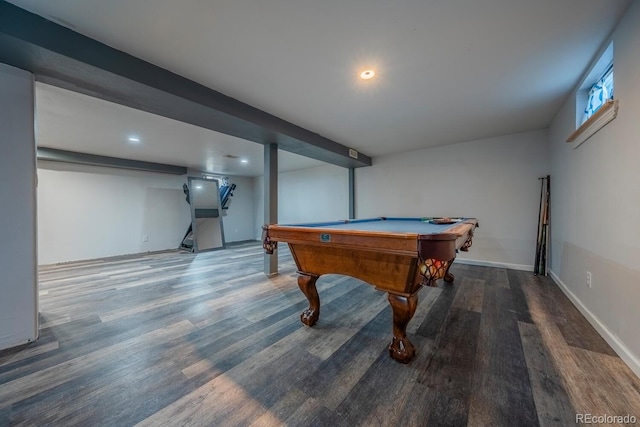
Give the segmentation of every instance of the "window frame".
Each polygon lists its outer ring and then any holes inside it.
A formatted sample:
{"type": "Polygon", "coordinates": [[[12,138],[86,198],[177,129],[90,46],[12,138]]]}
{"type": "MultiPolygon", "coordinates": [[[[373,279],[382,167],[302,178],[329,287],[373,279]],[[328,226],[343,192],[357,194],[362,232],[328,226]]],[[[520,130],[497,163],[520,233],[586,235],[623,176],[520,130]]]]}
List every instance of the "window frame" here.
{"type": "Polygon", "coordinates": [[[575,122],[576,130],[567,138],[567,143],[573,143],[574,150],[617,116],[618,108],[618,101],[615,97],[615,71],[612,71],[613,79],[613,99],[608,99],[587,118],[585,113],[590,96],[589,94],[593,86],[605,76],[610,68],[614,69],[614,46],[612,40],[600,55],[598,60],[593,64],[586,76],[582,81],[575,93],[575,101],[576,111],[575,122]]]}

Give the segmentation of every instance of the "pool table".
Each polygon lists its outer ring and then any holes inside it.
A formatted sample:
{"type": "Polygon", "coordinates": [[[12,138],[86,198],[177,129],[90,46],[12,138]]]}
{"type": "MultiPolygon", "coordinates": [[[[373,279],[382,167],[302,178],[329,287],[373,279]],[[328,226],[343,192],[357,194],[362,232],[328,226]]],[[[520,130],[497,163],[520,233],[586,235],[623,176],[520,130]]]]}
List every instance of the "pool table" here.
{"type": "Polygon", "coordinates": [[[418,305],[418,292],[423,285],[435,286],[437,280],[443,277],[445,282],[452,284],[454,277],[449,270],[458,250],[467,251],[471,245],[474,231],[479,224],[476,218],[382,218],[348,220],[332,222],[286,225],[275,224],[263,226],[263,247],[267,253],[273,253],[277,246],[277,242],[284,242],[288,244],[298,269],[298,286],[309,301],[309,307],[301,315],[301,321],[311,327],[318,321],[320,310],[320,301],[316,286],[317,279],[324,274],[339,274],[351,276],[373,285],[377,289],[388,293],[388,299],[393,311],[393,337],[389,347],[390,356],[399,362],[408,363],[415,357],[415,349],[406,334],[406,328],[418,305]]]}

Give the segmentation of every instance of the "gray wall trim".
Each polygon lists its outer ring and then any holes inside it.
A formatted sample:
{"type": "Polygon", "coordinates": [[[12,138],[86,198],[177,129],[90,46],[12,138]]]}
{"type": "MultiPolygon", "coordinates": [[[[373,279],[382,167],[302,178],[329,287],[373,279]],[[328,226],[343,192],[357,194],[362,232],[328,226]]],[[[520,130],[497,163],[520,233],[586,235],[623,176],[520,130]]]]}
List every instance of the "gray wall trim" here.
{"type": "MultiPolygon", "coordinates": [[[[275,224],[278,220],[278,149],[277,144],[264,145],[264,224],[275,224]]],[[[264,272],[267,276],[278,274],[278,254],[277,249],[270,255],[264,253],[264,272]]]]}
{"type": "Polygon", "coordinates": [[[43,147],[38,147],[37,152],[37,157],[38,161],[48,161],[68,163],[98,166],[125,169],[130,169],[151,172],[180,175],[187,174],[187,168],[179,166],[125,159],[76,152],[43,147]]]}
{"type": "Polygon", "coordinates": [[[80,34],[6,2],[0,0],[0,62],[30,71],[36,76],[36,80],[152,113],[263,144],[276,143],[281,149],[344,167],[371,166],[371,158],[361,153],[354,159],[349,156],[349,148],[343,145],[190,80],[80,34]]]}

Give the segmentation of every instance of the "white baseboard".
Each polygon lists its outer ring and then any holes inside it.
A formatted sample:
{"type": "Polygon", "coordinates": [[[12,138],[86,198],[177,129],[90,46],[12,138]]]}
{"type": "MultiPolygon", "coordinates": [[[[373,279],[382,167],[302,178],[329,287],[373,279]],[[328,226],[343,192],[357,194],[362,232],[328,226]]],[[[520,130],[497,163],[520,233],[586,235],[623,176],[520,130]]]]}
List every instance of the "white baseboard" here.
{"type": "Polygon", "coordinates": [[[514,264],[497,262],[480,260],[476,260],[460,258],[456,258],[455,263],[472,265],[503,268],[526,271],[533,271],[533,266],[531,265],[514,264]]]}
{"type": "Polygon", "coordinates": [[[560,279],[553,271],[550,271],[550,276],[563,292],[578,309],[589,322],[629,367],[639,378],[640,376],[640,359],[617,337],[590,311],[560,279]]]}

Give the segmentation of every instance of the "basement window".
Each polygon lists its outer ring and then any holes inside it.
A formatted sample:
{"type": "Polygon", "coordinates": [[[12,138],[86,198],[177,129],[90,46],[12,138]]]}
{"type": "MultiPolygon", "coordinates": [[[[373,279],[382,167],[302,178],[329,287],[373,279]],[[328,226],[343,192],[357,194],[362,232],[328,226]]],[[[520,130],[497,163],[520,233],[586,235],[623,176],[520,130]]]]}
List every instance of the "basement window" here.
{"type": "Polygon", "coordinates": [[[613,43],[611,43],[593,67],[576,92],[576,129],[566,141],[574,144],[573,148],[576,148],[617,116],[618,101],[614,99],[614,74],[613,51],[613,43]]]}

